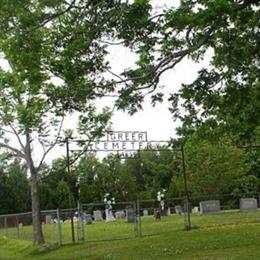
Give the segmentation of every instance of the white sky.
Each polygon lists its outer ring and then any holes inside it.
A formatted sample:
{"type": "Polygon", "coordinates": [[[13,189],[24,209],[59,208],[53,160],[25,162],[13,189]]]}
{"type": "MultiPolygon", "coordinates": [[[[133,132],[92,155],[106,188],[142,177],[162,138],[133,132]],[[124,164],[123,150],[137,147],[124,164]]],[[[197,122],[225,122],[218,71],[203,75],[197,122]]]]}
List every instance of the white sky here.
{"type": "MultiPolygon", "coordinates": [[[[169,110],[169,104],[167,100],[170,93],[176,92],[182,83],[188,83],[193,81],[197,77],[197,72],[202,66],[195,63],[185,58],[182,63],[178,64],[173,70],[169,71],[161,76],[160,85],[164,85],[163,93],[165,94],[164,102],[162,104],[158,103],[155,108],[150,105],[150,98],[148,95],[145,99],[142,110],[131,116],[126,113],[115,111],[113,118],[113,130],[133,130],[147,131],[149,139],[156,140],[165,140],[175,136],[175,129],[180,123],[172,121],[172,116],[169,110]]],[[[116,71],[119,71],[123,67],[130,67],[133,63],[133,57],[127,50],[120,48],[121,49],[116,49],[111,52],[111,62],[116,71]]],[[[107,101],[103,99],[100,105],[109,105],[111,99],[107,97],[107,101]]]]}
{"type": "MultiPolygon", "coordinates": [[[[207,64],[207,61],[197,64],[185,58],[181,63],[176,66],[173,70],[169,71],[162,76],[160,80],[160,84],[166,87],[162,90],[165,94],[165,99],[163,103],[157,105],[154,109],[150,104],[150,98],[147,97],[143,105],[143,110],[136,113],[135,115],[131,116],[123,112],[115,111],[112,120],[114,131],[147,131],[149,140],[167,140],[172,137],[176,137],[175,130],[179,123],[172,120],[172,116],[168,109],[169,105],[167,101],[168,94],[171,93],[176,92],[182,83],[187,83],[191,82],[196,78],[197,72],[199,69],[207,64]]],[[[110,60],[112,67],[111,71],[121,72],[123,68],[128,67],[134,64],[134,57],[127,49],[120,47],[111,48],[109,60],[110,60]]],[[[47,158],[46,162],[51,162],[53,158],[65,155],[65,148],[58,147],[51,152],[47,158]]],[[[179,1],[177,0],[153,0],[152,3],[156,6],[177,5],[179,1]]],[[[111,98],[106,98],[101,100],[97,101],[98,107],[111,106],[112,100],[111,98]]],[[[76,120],[72,118],[65,120],[65,127],[71,128],[76,127],[76,120]]],[[[7,63],[0,59],[0,66],[6,68],[7,68],[7,63]]]]}
{"type": "MultiPolygon", "coordinates": [[[[163,74],[160,80],[160,85],[164,85],[163,93],[165,94],[164,101],[162,104],[158,103],[156,107],[152,107],[150,103],[150,97],[147,97],[143,105],[143,109],[131,117],[126,113],[115,111],[113,118],[113,130],[116,131],[127,130],[132,131],[136,130],[139,131],[147,131],[149,140],[166,140],[176,136],[175,129],[179,126],[179,122],[174,122],[168,108],[169,108],[169,104],[167,101],[169,94],[177,91],[180,87],[182,83],[191,83],[197,76],[197,71],[203,67],[208,65],[208,61],[207,59],[199,64],[197,64],[187,59],[185,59],[173,69],[163,74]]],[[[112,66],[112,71],[119,72],[124,68],[134,66],[135,58],[128,50],[123,48],[113,47],[110,52],[110,62],[112,66]]],[[[151,0],[152,5],[155,6],[155,12],[159,12],[162,7],[178,6],[180,1],[178,0],[151,0]]],[[[100,101],[101,105],[108,105],[111,103],[111,99],[107,99],[107,101],[104,100],[100,101]]]]}

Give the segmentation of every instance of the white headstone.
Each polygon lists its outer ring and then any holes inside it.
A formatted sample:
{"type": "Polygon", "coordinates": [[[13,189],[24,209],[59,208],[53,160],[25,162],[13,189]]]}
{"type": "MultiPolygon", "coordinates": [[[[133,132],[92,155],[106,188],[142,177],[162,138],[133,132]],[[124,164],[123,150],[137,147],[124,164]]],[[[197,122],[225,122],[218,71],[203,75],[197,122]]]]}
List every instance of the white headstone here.
{"type": "Polygon", "coordinates": [[[149,210],[145,209],[143,211],[143,216],[148,216],[148,211],[149,210]]]}
{"type": "Polygon", "coordinates": [[[52,216],[50,215],[46,215],[45,218],[45,222],[46,224],[50,224],[53,223],[52,218],[52,216]]]}
{"type": "Polygon", "coordinates": [[[96,221],[102,221],[103,220],[102,213],[100,210],[95,210],[97,211],[93,211],[94,219],[96,221]]]}
{"type": "Polygon", "coordinates": [[[164,211],[165,202],[162,200],[160,202],[161,210],[164,211]]]}
{"type": "Polygon", "coordinates": [[[83,213],[82,217],[85,224],[92,224],[92,215],[90,214],[83,213]]]}
{"type": "Polygon", "coordinates": [[[122,211],[119,211],[115,212],[115,215],[116,219],[120,219],[125,218],[125,212],[121,210],[122,211]]]}
{"type": "Polygon", "coordinates": [[[199,207],[195,207],[192,209],[192,213],[198,214],[199,212],[199,207]]]}
{"type": "Polygon", "coordinates": [[[111,210],[107,209],[105,210],[106,216],[106,222],[111,222],[115,221],[115,219],[111,210]]]}

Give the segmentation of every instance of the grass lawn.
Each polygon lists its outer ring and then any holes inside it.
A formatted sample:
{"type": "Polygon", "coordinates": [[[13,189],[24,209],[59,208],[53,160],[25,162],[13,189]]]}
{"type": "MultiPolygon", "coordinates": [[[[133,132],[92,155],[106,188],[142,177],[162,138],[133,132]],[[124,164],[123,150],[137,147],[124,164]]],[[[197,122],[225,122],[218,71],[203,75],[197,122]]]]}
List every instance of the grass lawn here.
{"type": "MultiPolygon", "coordinates": [[[[161,221],[156,221],[151,217],[146,217],[142,219],[142,234],[147,235],[140,238],[134,238],[134,226],[123,221],[118,221],[115,223],[97,223],[89,225],[85,225],[85,236],[86,242],[81,244],[69,244],[56,249],[40,252],[46,247],[37,248],[33,247],[29,241],[19,241],[6,238],[0,238],[0,259],[144,259],[219,259],[260,259],[260,212],[250,212],[248,213],[225,213],[217,215],[205,216],[192,216],[192,223],[196,228],[190,231],[183,231],[183,218],[179,216],[164,217],[161,221]],[[111,240],[111,239],[121,238],[121,240],[111,240]],[[102,239],[108,241],[96,241],[102,239]]],[[[50,242],[56,241],[55,225],[45,225],[44,232],[50,242]]],[[[69,243],[70,239],[69,224],[62,224],[63,242],[69,243]]]]}

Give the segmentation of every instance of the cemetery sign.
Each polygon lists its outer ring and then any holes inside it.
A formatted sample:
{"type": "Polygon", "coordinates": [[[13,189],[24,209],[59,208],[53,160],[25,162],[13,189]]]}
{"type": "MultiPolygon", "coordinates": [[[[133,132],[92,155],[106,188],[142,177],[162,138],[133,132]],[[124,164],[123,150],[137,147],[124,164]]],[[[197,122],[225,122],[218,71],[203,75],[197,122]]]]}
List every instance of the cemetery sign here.
{"type": "Polygon", "coordinates": [[[89,145],[89,151],[118,152],[133,152],[139,150],[151,148],[158,145],[167,144],[167,141],[148,141],[147,134],[147,132],[131,131],[117,131],[113,132],[109,132],[106,137],[106,139],[95,141],[89,141],[88,147],[89,145]]]}

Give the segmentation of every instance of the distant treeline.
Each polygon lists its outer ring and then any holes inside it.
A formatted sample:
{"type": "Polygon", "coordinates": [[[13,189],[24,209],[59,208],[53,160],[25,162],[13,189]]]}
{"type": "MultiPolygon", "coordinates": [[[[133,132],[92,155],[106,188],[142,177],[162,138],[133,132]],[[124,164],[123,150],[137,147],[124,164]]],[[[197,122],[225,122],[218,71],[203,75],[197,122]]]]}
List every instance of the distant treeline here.
{"type": "MultiPolygon", "coordinates": [[[[184,195],[184,191],[181,153],[177,150],[168,150],[159,146],[158,151],[144,150],[125,159],[121,159],[116,155],[110,154],[101,161],[93,155],[83,157],[77,162],[71,166],[71,175],[66,172],[66,158],[59,158],[53,161],[51,166],[44,165],[41,169],[39,177],[39,182],[41,205],[41,209],[67,208],[71,206],[75,206],[78,199],[83,203],[102,202],[105,193],[111,193],[117,201],[132,201],[138,199],[156,199],[157,192],[163,188],[166,189],[166,198],[180,197],[184,195]]],[[[194,136],[185,141],[185,163],[187,172],[189,193],[191,197],[227,194],[233,195],[258,193],[259,189],[260,168],[259,163],[259,149],[243,149],[235,146],[226,140],[204,140],[194,136]]],[[[6,159],[7,154],[2,154],[1,166],[0,171],[0,214],[27,211],[31,210],[30,193],[30,182],[27,176],[25,167],[20,161],[11,157],[6,159]]]]}

